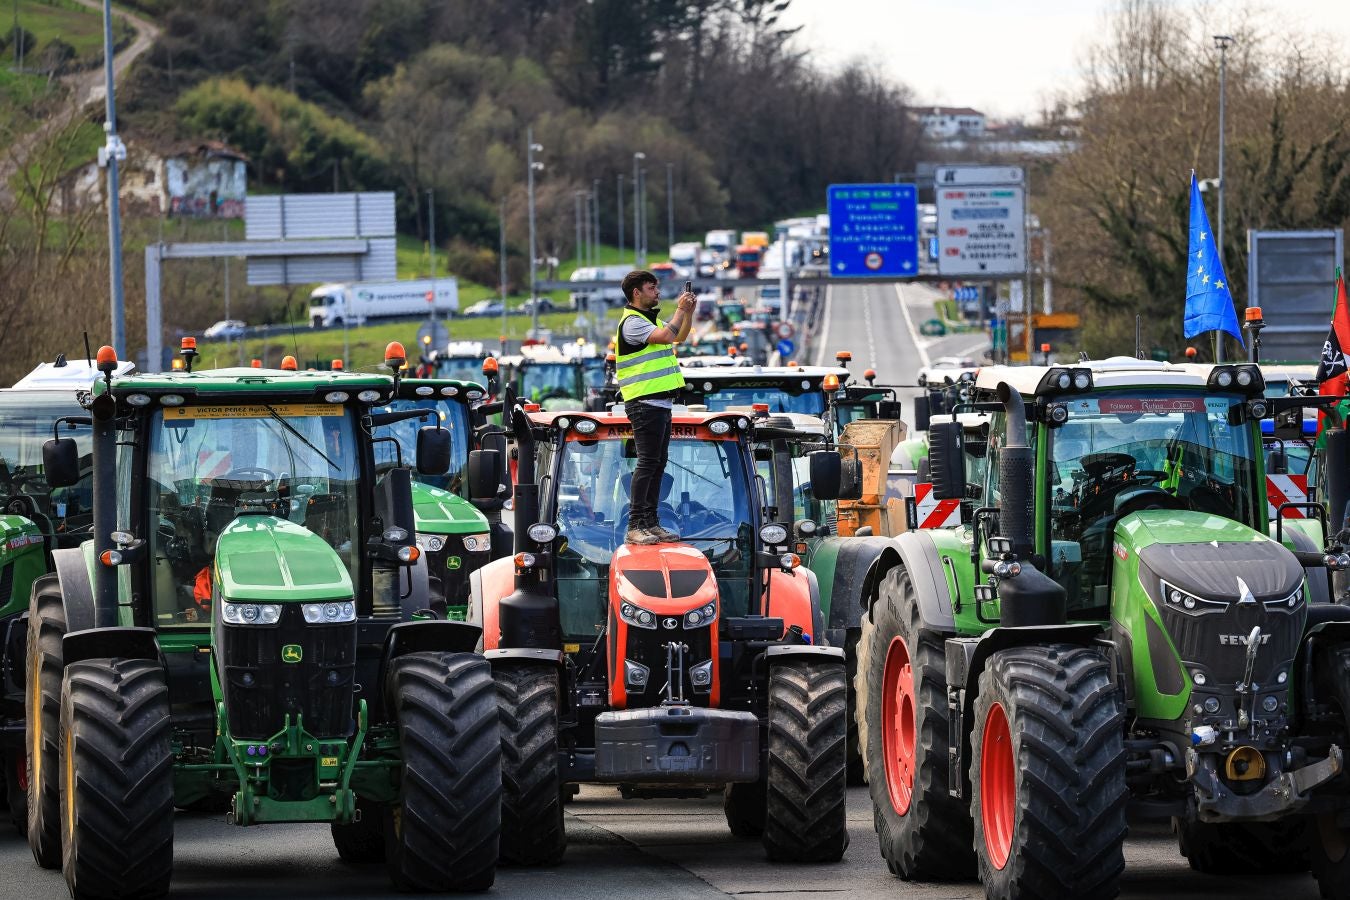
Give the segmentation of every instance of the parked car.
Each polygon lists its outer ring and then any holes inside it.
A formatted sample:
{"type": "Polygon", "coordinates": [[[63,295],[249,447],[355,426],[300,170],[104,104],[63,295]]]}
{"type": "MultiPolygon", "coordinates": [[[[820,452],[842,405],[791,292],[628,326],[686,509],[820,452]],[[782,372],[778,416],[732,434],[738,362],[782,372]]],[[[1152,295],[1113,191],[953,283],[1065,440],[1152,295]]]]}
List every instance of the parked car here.
{"type": "Polygon", "coordinates": [[[974,359],[962,357],[939,357],[931,362],[930,366],[922,367],[918,373],[918,386],[925,386],[930,383],[941,384],[959,381],[962,373],[967,371],[974,372],[978,365],[974,359]]]}
{"type": "Polygon", "coordinates": [[[229,319],[217,321],[203,331],[203,337],[207,339],[226,339],[242,337],[246,333],[247,327],[246,323],[240,320],[229,319]]]}
{"type": "Polygon", "coordinates": [[[497,300],[485,299],[476,302],[472,304],[463,311],[462,315],[466,317],[482,317],[498,315],[502,315],[503,307],[501,301],[497,300]]]}
{"type": "Polygon", "coordinates": [[[556,304],[550,299],[545,297],[540,297],[533,300],[526,300],[520,307],[520,312],[526,314],[532,314],[537,303],[539,313],[549,313],[555,311],[557,308],[556,304]]]}

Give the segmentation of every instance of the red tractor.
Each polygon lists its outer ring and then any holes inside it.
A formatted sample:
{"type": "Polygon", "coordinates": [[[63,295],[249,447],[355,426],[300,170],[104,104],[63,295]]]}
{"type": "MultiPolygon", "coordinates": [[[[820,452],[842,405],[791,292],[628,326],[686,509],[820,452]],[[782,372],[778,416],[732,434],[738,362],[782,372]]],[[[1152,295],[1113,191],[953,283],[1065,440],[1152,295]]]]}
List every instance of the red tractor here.
{"type": "MultiPolygon", "coordinates": [[[[770,860],[836,862],[846,849],[846,677],[843,651],[825,643],[816,579],[793,552],[795,539],[761,490],[755,471],[754,420],[746,412],[676,413],[659,512],[662,525],[683,535],[681,542],[646,546],[625,545],[631,479],[636,461],[630,423],[621,413],[528,412],[515,406],[509,420],[520,463],[515,489],[516,554],[488,564],[474,575],[471,615],[484,625],[483,646],[498,685],[503,747],[502,858],[517,864],[549,864],[560,860],[566,847],[562,801],[571,784],[614,783],[627,796],[699,796],[722,789],[728,825],[736,835],[761,837],[770,860]]],[[[810,458],[816,496],[839,494],[842,462],[836,450],[820,450],[810,458]]],[[[496,490],[497,451],[485,450],[470,460],[470,484],[486,492],[496,490]]]]}

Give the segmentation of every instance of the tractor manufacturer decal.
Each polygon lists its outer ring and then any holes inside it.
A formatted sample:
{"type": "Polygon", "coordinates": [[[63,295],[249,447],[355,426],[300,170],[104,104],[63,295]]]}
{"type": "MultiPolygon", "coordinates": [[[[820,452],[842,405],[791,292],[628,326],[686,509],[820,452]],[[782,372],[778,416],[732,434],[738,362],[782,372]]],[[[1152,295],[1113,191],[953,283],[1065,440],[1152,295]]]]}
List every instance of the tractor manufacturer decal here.
{"type": "MultiPolygon", "coordinates": [[[[1268,505],[1268,518],[1274,520],[1281,505],[1287,503],[1307,503],[1307,476],[1282,474],[1276,475],[1268,475],[1266,477],[1266,485],[1268,505]]],[[[1281,518],[1306,518],[1305,510],[1296,508],[1288,508],[1278,512],[1281,518]]]]}
{"type": "Polygon", "coordinates": [[[662,624],[666,630],[674,630],[679,626],[679,622],[676,618],[667,618],[663,619],[662,624]]]}
{"type": "Polygon", "coordinates": [[[39,535],[19,535],[9,540],[5,545],[7,550],[12,551],[30,545],[43,543],[43,538],[39,535]]]}
{"type": "Polygon", "coordinates": [[[1116,557],[1122,561],[1127,561],[1129,557],[1129,551],[1124,545],[1117,541],[1113,543],[1113,551],[1116,557]]]}
{"type": "Polygon", "coordinates": [[[345,408],[340,404],[315,404],[294,403],[266,406],[259,405],[239,406],[203,405],[172,407],[164,407],[163,412],[165,421],[204,419],[260,418],[270,418],[273,411],[283,417],[313,417],[317,416],[338,417],[345,415],[345,408]]]}
{"type": "Polygon", "coordinates": [[[339,764],[339,758],[334,756],[320,758],[320,766],[327,768],[336,768],[339,764]]]}
{"type": "Polygon", "coordinates": [[[303,650],[301,646],[297,644],[286,644],[281,649],[281,658],[282,662],[291,664],[300,663],[303,658],[303,650]]]}
{"type": "Polygon", "coordinates": [[[461,557],[457,556],[448,556],[446,562],[447,570],[458,570],[462,564],[461,557]]]}

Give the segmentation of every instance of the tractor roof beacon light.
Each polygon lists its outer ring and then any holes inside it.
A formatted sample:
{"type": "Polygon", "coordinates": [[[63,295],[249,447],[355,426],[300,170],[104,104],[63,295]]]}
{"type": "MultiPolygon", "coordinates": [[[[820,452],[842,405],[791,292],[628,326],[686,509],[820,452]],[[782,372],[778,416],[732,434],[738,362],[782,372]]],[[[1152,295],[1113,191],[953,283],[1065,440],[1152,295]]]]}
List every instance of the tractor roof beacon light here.
{"type": "Polygon", "coordinates": [[[296,357],[289,355],[283,357],[280,367],[282,371],[298,371],[298,365],[296,357]]]}
{"type": "Polygon", "coordinates": [[[255,358],[251,360],[251,368],[262,368],[262,360],[255,358]]]}
{"type": "Polygon", "coordinates": [[[1188,361],[1194,361],[1197,355],[1197,348],[1188,346],[1185,351],[1185,355],[1188,361]]]}
{"type": "Polygon", "coordinates": [[[331,371],[344,371],[344,363],[342,359],[332,359],[330,367],[331,371]]]}
{"type": "Polygon", "coordinates": [[[824,376],[821,383],[822,390],[828,394],[832,394],[838,391],[840,386],[839,377],[833,373],[824,376]]]}
{"type": "Polygon", "coordinates": [[[875,369],[869,368],[864,371],[864,378],[868,383],[870,385],[874,384],[877,376],[875,369]]]}
{"type": "Polygon", "coordinates": [[[181,340],[181,345],[180,354],[183,360],[183,367],[189,373],[191,373],[194,362],[198,355],[196,338],[193,336],[184,336],[181,340]]]}
{"type": "Polygon", "coordinates": [[[852,355],[850,351],[846,350],[839,350],[835,356],[836,360],[840,366],[847,368],[848,363],[852,361],[852,355]]]}
{"type": "Polygon", "coordinates": [[[1260,342],[1259,332],[1265,327],[1261,307],[1257,306],[1251,306],[1245,309],[1243,330],[1249,333],[1248,348],[1248,363],[1259,364],[1260,342]]]}

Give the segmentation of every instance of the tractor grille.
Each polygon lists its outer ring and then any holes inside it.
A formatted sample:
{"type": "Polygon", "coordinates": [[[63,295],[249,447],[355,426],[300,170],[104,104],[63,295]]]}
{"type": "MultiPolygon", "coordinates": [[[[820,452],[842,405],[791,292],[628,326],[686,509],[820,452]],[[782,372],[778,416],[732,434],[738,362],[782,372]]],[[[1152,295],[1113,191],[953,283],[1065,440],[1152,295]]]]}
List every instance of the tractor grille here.
{"type": "MultiPolygon", "coordinates": [[[[663,628],[663,620],[672,617],[658,616],[658,629],[652,630],[629,627],[625,658],[646,666],[650,673],[645,690],[638,691],[631,687],[627,688],[630,708],[658,705],[665,697],[665,686],[667,682],[667,652],[661,645],[670,642],[682,642],[690,648],[684,655],[683,678],[683,697],[693,705],[708,706],[710,698],[708,693],[696,693],[690,680],[689,667],[712,658],[712,630],[710,626],[694,629],[684,629],[679,615],[672,618],[678,623],[675,629],[663,628]]],[[[621,664],[617,670],[621,679],[623,670],[621,664]]],[[[681,691],[675,690],[677,697],[681,691]]]]}
{"type": "Polygon", "coordinates": [[[217,622],[216,651],[223,667],[222,690],[232,737],[258,740],[272,736],[283,727],[286,714],[302,716],[305,730],[317,737],[345,737],[353,732],[353,690],[356,655],[356,623],[313,625],[305,622],[299,604],[284,604],[281,619],[276,626],[235,626],[217,622]],[[296,656],[299,647],[299,662],[285,661],[296,656]]]}
{"type": "Polygon", "coordinates": [[[430,593],[433,598],[444,598],[448,607],[465,606],[469,603],[470,585],[470,574],[487,562],[490,554],[487,550],[470,553],[463,546],[461,534],[445,535],[446,542],[441,550],[427,553],[427,561],[430,584],[430,593]]]}

